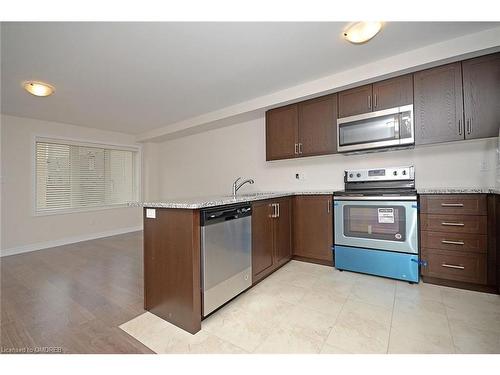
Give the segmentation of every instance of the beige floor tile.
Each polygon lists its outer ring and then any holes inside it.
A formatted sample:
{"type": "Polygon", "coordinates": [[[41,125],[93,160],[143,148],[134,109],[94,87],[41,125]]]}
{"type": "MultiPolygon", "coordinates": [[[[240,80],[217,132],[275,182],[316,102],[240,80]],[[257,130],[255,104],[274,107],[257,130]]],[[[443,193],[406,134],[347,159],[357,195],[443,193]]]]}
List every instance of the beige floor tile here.
{"type": "Polygon", "coordinates": [[[254,353],[274,353],[278,354],[283,353],[319,353],[323,344],[323,340],[312,337],[308,328],[306,328],[296,325],[285,326],[281,325],[272,330],[262,344],[257,347],[254,353]]]}
{"type": "Polygon", "coordinates": [[[308,272],[300,271],[289,271],[286,269],[282,270],[279,270],[273,274],[273,280],[287,284],[305,288],[310,288],[315,283],[319,276],[319,275],[308,272]]]}
{"type": "Polygon", "coordinates": [[[280,326],[284,328],[289,327],[295,327],[303,329],[302,333],[307,336],[320,341],[324,341],[329,334],[336,320],[336,316],[319,312],[303,306],[299,305],[290,310],[286,315],[284,319],[280,321],[280,326]]]}
{"type": "Polygon", "coordinates": [[[403,315],[412,316],[420,314],[439,314],[444,317],[446,317],[446,309],[445,305],[441,302],[429,299],[423,299],[419,300],[396,297],[394,303],[394,311],[398,313],[403,315]]]}
{"type": "Polygon", "coordinates": [[[456,350],[457,353],[466,354],[484,354],[491,353],[500,354],[500,334],[490,330],[479,330],[476,328],[461,322],[450,322],[451,329],[456,350]]]}
{"type": "Polygon", "coordinates": [[[334,276],[335,274],[330,275],[326,275],[322,276],[314,283],[312,288],[318,288],[329,289],[336,293],[336,294],[341,295],[347,297],[350,295],[353,288],[355,284],[355,279],[349,279],[351,278],[344,279],[338,276],[334,276]]]}
{"type": "Polygon", "coordinates": [[[435,335],[423,334],[411,327],[406,327],[402,329],[392,327],[389,342],[389,348],[388,352],[391,354],[452,354],[455,352],[451,335],[435,335]]]}
{"type": "Polygon", "coordinates": [[[250,295],[265,295],[285,301],[294,304],[298,303],[308,290],[307,288],[297,286],[284,283],[279,281],[275,281],[266,283],[264,279],[264,282],[260,283],[246,293],[250,295]]]}
{"type": "Polygon", "coordinates": [[[279,323],[293,307],[293,305],[276,299],[270,301],[268,296],[249,296],[249,300],[247,300],[241,304],[236,304],[227,309],[222,309],[206,319],[202,323],[202,329],[207,331],[226,341],[243,349],[249,352],[253,352],[267,337],[272,329],[276,327],[279,323]]]}
{"type": "Polygon", "coordinates": [[[320,354],[356,354],[334,346],[326,344],[324,344],[320,352],[320,354]]]}
{"type": "Polygon", "coordinates": [[[361,282],[357,281],[353,287],[350,294],[349,299],[363,302],[382,307],[392,309],[394,304],[395,292],[395,283],[394,285],[377,282],[375,278],[373,284],[365,280],[361,282]]]}
{"type": "Polygon", "coordinates": [[[425,300],[430,300],[438,302],[443,302],[441,292],[443,287],[435,285],[429,284],[421,282],[418,284],[411,284],[403,282],[398,282],[396,286],[396,298],[402,298],[414,301],[418,303],[425,300]]]}
{"type": "Polygon", "coordinates": [[[248,352],[230,343],[223,340],[212,334],[205,331],[201,331],[193,335],[189,334],[188,336],[183,335],[178,337],[176,336],[168,342],[165,342],[163,345],[159,344],[154,345],[156,353],[163,354],[244,354],[248,352]]]}
{"type": "Polygon", "coordinates": [[[452,288],[443,288],[441,292],[444,304],[448,307],[465,311],[472,309],[480,311],[494,312],[492,313],[500,312],[500,295],[463,290],[452,288]]]}
{"type": "Polygon", "coordinates": [[[333,267],[311,263],[299,261],[292,260],[281,269],[293,272],[300,272],[306,272],[317,275],[322,275],[331,273],[334,269],[333,267]]]}
{"type": "Polygon", "coordinates": [[[347,299],[346,295],[337,293],[335,290],[329,288],[319,287],[312,287],[304,296],[299,302],[299,305],[304,306],[310,309],[326,314],[337,317],[347,299]]]}
{"type": "Polygon", "coordinates": [[[500,308],[498,311],[482,310],[476,305],[469,305],[465,306],[455,308],[446,307],[446,310],[449,321],[453,324],[461,324],[470,326],[478,330],[491,331],[500,334],[500,308]]]}
{"type": "Polygon", "coordinates": [[[349,352],[358,353],[387,353],[392,310],[358,301],[352,300],[348,300],[344,306],[330,334],[327,339],[326,344],[331,345],[349,352]]]}

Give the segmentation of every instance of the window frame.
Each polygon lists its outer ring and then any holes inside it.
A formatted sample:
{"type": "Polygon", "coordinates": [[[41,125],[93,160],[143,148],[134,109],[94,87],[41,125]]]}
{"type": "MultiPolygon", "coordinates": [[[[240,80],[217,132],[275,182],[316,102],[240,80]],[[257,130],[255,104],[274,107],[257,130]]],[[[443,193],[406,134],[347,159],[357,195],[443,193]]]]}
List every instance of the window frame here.
{"type": "Polygon", "coordinates": [[[38,210],[37,205],[37,163],[36,146],[37,142],[43,142],[86,147],[92,147],[128,151],[136,152],[135,159],[135,182],[136,196],[135,198],[138,202],[142,196],[142,145],[137,145],[108,143],[104,142],[100,143],[91,140],[37,135],[33,135],[31,145],[31,157],[32,171],[31,175],[32,179],[31,184],[31,199],[32,215],[36,217],[67,214],[80,213],[113,209],[128,207],[128,203],[111,204],[95,207],[70,208],[50,210],[38,210]]]}

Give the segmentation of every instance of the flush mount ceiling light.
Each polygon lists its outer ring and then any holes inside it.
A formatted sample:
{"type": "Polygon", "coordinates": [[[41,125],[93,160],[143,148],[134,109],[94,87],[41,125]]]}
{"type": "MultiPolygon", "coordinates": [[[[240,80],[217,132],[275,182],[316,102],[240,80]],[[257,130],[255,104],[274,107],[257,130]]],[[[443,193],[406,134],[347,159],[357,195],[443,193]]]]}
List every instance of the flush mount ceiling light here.
{"type": "Polygon", "coordinates": [[[50,95],[54,93],[55,92],[55,88],[51,85],[43,82],[35,81],[24,81],[23,84],[24,89],[30,93],[30,94],[41,97],[45,97],[50,95]]]}
{"type": "Polygon", "coordinates": [[[367,42],[371,39],[381,30],[383,23],[374,21],[368,21],[366,22],[359,22],[349,25],[343,34],[344,38],[350,42],[355,44],[359,44],[367,42]]]}

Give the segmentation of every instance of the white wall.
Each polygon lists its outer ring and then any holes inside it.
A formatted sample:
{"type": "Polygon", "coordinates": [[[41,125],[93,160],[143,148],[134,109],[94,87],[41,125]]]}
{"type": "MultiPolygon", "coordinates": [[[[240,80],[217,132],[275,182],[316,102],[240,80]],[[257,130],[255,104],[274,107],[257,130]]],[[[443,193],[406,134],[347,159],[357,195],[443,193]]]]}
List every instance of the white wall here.
{"type": "Polygon", "coordinates": [[[1,248],[2,255],[34,250],[77,241],[142,229],[142,217],[140,209],[127,207],[76,213],[41,216],[33,216],[33,146],[34,136],[61,137],[100,143],[135,145],[135,137],[130,135],[59,123],[1,115],[1,145],[2,189],[1,193],[2,207],[2,229],[1,248]]]}
{"type": "Polygon", "coordinates": [[[338,190],[343,188],[343,169],[408,165],[415,165],[417,187],[493,187],[495,183],[496,158],[498,143],[497,138],[482,140],[464,141],[431,146],[419,147],[415,149],[349,156],[335,155],[269,162],[265,162],[265,119],[263,117],[256,120],[160,143],[154,153],[149,152],[145,154],[146,163],[157,163],[159,179],[156,175],[153,183],[159,185],[145,198],[151,200],[172,197],[230,194],[232,181],[239,176],[255,178],[256,184],[242,188],[248,192],[252,191],[326,189],[338,190]],[[295,180],[295,172],[305,175],[305,180],[295,180]]]}

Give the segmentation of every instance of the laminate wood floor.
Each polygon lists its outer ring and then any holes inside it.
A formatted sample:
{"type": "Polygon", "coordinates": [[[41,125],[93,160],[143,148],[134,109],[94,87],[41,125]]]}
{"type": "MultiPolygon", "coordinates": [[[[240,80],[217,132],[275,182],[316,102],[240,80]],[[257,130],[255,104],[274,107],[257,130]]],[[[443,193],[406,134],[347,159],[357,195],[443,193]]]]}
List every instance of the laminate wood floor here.
{"type": "Polygon", "coordinates": [[[119,325],[145,312],[143,308],[143,274],[142,231],[127,234],[88,241],[22,254],[0,258],[1,285],[0,304],[1,313],[0,328],[0,345],[2,353],[15,352],[36,351],[40,348],[53,348],[64,353],[153,353],[149,349],[118,328],[119,325]]]}

